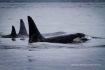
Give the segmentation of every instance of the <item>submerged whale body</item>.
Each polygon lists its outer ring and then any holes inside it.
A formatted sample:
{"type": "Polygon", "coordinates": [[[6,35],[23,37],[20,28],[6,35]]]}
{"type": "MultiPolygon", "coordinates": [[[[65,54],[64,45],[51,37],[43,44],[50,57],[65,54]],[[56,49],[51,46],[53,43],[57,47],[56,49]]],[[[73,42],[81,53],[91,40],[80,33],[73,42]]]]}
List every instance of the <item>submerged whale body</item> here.
{"type": "Polygon", "coordinates": [[[18,37],[14,26],[12,24],[12,29],[11,34],[2,36],[4,38],[17,38],[18,37]]]}
{"type": "Polygon", "coordinates": [[[70,34],[66,35],[59,36],[47,38],[44,38],[40,32],[39,31],[35,23],[31,17],[29,15],[28,17],[29,31],[29,43],[38,42],[44,42],[57,43],[72,43],[76,41],[76,40],[84,42],[88,40],[89,39],[85,38],[85,34],[81,33],[70,34]]]}

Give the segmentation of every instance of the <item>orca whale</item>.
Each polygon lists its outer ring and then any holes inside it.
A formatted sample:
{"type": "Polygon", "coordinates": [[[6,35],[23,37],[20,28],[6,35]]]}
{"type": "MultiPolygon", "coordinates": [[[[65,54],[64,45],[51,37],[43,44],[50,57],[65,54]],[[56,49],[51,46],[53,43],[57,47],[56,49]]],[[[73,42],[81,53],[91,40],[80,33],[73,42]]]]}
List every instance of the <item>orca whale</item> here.
{"type": "Polygon", "coordinates": [[[80,41],[84,42],[88,40],[89,39],[85,38],[85,34],[81,33],[77,33],[65,35],[58,36],[47,38],[43,37],[41,33],[39,31],[33,19],[31,18],[33,17],[28,16],[28,20],[29,30],[29,43],[40,42],[44,42],[57,43],[71,43],[76,42],[74,41],[78,39],[78,41],[80,41]]]}
{"type": "Polygon", "coordinates": [[[12,29],[11,34],[2,36],[4,38],[17,38],[18,37],[14,26],[12,24],[12,29]]]}
{"type": "Polygon", "coordinates": [[[28,34],[24,23],[23,19],[20,19],[20,29],[18,35],[18,37],[28,36],[28,34]]]}
{"type": "Polygon", "coordinates": [[[0,37],[4,38],[23,38],[28,37],[28,34],[26,29],[25,26],[23,19],[20,19],[20,26],[19,33],[17,34],[14,26],[12,24],[12,29],[11,34],[2,36],[0,37]]]}

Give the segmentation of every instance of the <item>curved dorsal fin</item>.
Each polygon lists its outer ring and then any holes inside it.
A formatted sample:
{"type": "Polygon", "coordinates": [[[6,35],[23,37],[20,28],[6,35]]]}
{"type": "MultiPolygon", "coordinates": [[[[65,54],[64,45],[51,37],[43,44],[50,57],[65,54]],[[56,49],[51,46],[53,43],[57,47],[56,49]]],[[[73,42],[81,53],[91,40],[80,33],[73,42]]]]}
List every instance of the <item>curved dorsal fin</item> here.
{"type": "Polygon", "coordinates": [[[18,35],[26,35],[27,36],[28,35],[27,31],[25,27],[24,21],[21,19],[20,20],[20,29],[18,35]]]}
{"type": "Polygon", "coordinates": [[[17,36],[16,31],[14,26],[12,24],[12,30],[10,36],[15,37],[17,36]]]}
{"type": "Polygon", "coordinates": [[[43,41],[44,39],[44,38],[39,31],[35,23],[31,17],[29,16],[28,17],[29,30],[29,41],[30,43],[35,42],[43,41]]]}

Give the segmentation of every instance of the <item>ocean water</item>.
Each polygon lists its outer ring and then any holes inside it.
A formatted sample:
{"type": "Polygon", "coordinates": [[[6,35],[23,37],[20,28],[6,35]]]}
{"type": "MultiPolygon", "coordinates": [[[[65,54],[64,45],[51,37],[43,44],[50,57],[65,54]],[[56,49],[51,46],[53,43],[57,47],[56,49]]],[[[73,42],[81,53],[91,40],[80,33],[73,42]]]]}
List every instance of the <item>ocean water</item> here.
{"type": "MultiPolygon", "coordinates": [[[[31,16],[34,20],[35,21],[38,28],[43,35],[48,36],[52,36],[64,34],[75,33],[79,32],[84,33],[90,36],[94,36],[98,37],[105,38],[105,3],[73,3],[70,2],[66,3],[0,3],[0,35],[3,35],[10,34],[11,30],[11,26],[14,25],[16,29],[17,34],[19,30],[19,25],[20,19],[23,19],[25,23],[27,30],[28,32],[28,27],[27,16],[31,16]]],[[[105,39],[93,38],[92,38],[88,41],[84,43],[70,44],[65,44],[45,43],[47,42],[41,43],[42,42],[36,43],[31,43],[33,44],[28,43],[28,38],[27,38],[24,40],[20,40],[20,38],[17,38],[16,41],[12,41],[11,39],[7,38],[0,38],[0,70],[105,70],[105,39]]]]}

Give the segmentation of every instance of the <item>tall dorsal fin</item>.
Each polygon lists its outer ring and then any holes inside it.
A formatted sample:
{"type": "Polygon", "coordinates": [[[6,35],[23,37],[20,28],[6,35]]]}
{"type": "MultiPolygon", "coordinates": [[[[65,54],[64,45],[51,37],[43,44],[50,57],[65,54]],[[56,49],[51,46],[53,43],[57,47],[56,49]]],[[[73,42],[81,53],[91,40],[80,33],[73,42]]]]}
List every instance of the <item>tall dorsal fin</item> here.
{"type": "Polygon", "coordinates": [[[29,16],[28,17],[29,30],[29,41],[30,43],[35,42],[43,41],[44,39],[44,38],[39,31],[35,23],[31,17],[29,16]]]}
{"type": "Polygon", "coordinates": [[[17,36],[16,31],[14,26],[12,24],[12,30],[10,36],[12,37],[16,37],[17,36]]]}
{"type": "Polygon", "coordinates": [[[28,35],[27,31],[25,27],[24,21],[21,19],[20,20],[20,29],[18,35],[23,35],[27,36],[28,35]]]}

